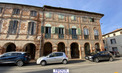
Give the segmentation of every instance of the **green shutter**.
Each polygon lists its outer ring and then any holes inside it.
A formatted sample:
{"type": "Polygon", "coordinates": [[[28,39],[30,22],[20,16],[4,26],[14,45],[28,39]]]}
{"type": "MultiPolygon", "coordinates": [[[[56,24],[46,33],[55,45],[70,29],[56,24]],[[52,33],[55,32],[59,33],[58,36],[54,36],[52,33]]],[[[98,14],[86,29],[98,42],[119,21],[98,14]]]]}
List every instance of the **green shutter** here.
{"type": "Polygon", "coordinates": [[[44,26],[41,26],[41,33],[44,33],[44,26]]]}
{"type": "Polygon", "coordinates": [[[78,31],[78,35],[81,35],[81,29],[79,28],[76,30],[78,31]]]}
{"type": "Polygon", "coordinates": [[[55,33],[58,34],[59,32],[59,28],[57,27],[55,27],[55,33]]]}
{"type": "Polygon", "coordinates": [[[51,29],[51,33],[54,34],[55,32],[55,27],[52,27],[51,29]]]}
{"type": "Polygon", "coordinates": [[[72,29],[69,28],[69,35],[73,34],[72,33],[72,29]]]}

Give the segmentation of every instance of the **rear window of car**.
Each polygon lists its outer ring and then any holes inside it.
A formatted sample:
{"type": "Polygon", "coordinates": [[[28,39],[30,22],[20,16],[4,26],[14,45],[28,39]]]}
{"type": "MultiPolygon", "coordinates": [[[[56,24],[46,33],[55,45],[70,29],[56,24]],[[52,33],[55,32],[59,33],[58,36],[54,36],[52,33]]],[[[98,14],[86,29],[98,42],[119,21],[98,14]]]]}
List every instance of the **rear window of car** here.
{"type": "Polygon", "coordinates": [[[55,53],[57,57],[58,56],[63,56],[63,53],[55,53]]]}

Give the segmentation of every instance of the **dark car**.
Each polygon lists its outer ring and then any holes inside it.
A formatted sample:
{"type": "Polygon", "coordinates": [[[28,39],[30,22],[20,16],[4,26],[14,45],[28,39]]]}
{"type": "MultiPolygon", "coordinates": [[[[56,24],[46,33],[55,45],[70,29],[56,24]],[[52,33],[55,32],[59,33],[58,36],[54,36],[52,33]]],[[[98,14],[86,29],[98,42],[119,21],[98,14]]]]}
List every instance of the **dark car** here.
{"type": "Polygon", "coordinates": [[[113,56],[110,52],[106,51],[101,51],[103,52],[100,52],[96,54],[88,56],[85,58],[87,59],[94,62],[98,62],[102,60],[106,60],[113,61],[114,60],[113,56]]]}
{"type": "Polygon", "coordinates": [[[5,53],[1,55],[0,56],[0,64],[7,64],[12,63],[17,65],[18,66],[23,66],[24,64],[29,63],[30,59],[28,54],[25,52],[8,52],[6,53],[5,53]]]}
{"type": "Polygon", "coordinates": [[[116,57],[120,57],[120,56],[119,52],[115,51],[109,51],[112,55],[116,57]]]}

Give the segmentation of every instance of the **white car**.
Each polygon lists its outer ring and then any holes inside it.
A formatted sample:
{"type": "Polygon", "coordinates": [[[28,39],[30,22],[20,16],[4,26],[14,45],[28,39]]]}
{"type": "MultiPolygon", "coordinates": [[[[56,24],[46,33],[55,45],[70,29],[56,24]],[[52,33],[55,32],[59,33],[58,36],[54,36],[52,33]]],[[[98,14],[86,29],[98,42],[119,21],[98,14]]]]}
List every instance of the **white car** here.
{"type": "Polygon", "coordinates": [[[68,62],[68,58],[65,54],[64,52],[54,52],[52,53],[47,56],[42,57],[38,58],[36,63],[39,64],[41,64],[43,66],[47,64],[54,63],[60,63],[67,64],[68,62]]]}

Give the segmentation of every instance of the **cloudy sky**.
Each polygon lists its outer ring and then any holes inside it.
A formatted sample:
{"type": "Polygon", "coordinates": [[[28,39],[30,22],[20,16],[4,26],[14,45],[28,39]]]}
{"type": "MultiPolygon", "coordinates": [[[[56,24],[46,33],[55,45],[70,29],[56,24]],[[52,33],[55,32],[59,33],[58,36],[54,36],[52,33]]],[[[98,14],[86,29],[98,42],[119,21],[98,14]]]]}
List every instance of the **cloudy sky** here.
{"type": "Polygon", "coordinates": [[[119,28],[122,28],[122,17],[121,19],[122,15],[122,0],[0,0],[0,2],[6,2],[15,3],[24,4],[38,6],[42,7],[44,5],[48,5],[58,7],[68,8],[81,10],[93,12],[101,13],[105,15],[100,21],[101,25],[102,33],[105,33],[103,34],[110,32],[119,28]]]}

